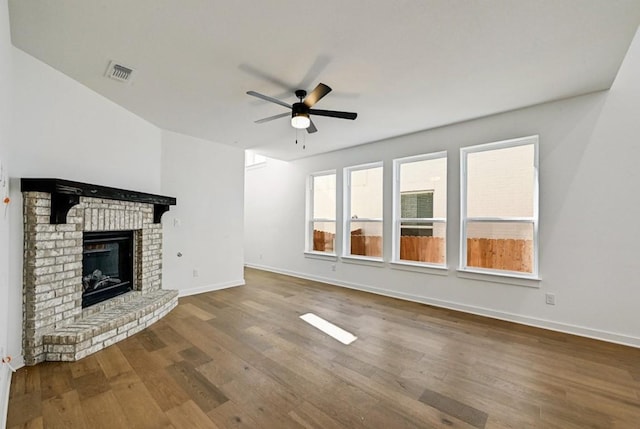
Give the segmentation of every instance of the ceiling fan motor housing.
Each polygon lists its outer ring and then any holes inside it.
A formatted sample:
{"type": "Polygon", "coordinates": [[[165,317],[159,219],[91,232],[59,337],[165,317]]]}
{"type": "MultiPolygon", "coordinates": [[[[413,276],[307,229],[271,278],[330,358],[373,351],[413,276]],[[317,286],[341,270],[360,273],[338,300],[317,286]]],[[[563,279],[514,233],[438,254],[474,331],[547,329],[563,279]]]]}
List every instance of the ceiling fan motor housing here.
{"type": "Polygon", "coordinates": [[[307,105],[302,102],[297,102],[292,105],[292,118],[301,114],[306,115],[308,116],[309,108],[307,105]]]}

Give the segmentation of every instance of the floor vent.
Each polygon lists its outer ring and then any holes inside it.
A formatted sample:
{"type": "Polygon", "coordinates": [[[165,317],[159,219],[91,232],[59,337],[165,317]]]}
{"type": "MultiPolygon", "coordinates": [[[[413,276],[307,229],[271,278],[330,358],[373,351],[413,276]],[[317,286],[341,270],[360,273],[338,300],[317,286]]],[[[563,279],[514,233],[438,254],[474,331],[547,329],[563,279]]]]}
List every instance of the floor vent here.
{"type": "Polygon", "coordinates": [[[106,77],[122,82],[129,82],[132,80],[134,73],[134,69],[122,65],[115,62],[116,61],[111,61],[108,68],[106,73],[106,77]]]}

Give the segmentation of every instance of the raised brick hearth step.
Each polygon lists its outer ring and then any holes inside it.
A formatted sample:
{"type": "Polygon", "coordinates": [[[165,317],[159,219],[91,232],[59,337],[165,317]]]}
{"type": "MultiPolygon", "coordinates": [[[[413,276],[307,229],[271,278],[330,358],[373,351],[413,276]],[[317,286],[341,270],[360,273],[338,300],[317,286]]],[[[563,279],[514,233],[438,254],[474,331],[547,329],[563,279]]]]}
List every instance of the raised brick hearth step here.
{"type": "Polygon", "coordinates": [[[178,302],[178,292],[174,290],[158,290],[146,293],[136,292],[127,293],[127,299],[105,308],[98,312],[89,315],[77,321],[46,334],[43,338],[46,361],[75,361],[109,346],[138,332],[160,319],[175,307],[178,302]]]}

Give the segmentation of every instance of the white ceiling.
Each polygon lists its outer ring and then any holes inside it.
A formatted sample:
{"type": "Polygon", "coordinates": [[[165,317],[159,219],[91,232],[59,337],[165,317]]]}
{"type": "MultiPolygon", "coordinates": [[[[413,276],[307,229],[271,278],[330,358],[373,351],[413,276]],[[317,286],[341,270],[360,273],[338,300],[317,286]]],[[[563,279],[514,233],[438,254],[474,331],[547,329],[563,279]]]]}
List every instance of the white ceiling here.
{"type": "Polygon", "coordinates": [[[294,159],[553,100],[609,88],[640,22],[640,0],[415,0],[411,1],[331,0],[313,1],[273,0],[179,0],[9,0],[13,44],[161,128],[217,142],[255,150],[275,158],[294,159]],[[321,81],[334,89],[314,107],[321,109],[356,111],[359,115],[355,121],[313,116],[318,133],[299,132],[299,141],[305,140],[307,150],[295,145],[296,132],[286,117],[260,125],[252,121],[287,111],[283,107],[245,95],[249,89],[295,103],[294,90],[300,87],[309,91],[321,81]],[[137,74],[129,85],[103,77],[110,60],[135,68],[137,74]]]}

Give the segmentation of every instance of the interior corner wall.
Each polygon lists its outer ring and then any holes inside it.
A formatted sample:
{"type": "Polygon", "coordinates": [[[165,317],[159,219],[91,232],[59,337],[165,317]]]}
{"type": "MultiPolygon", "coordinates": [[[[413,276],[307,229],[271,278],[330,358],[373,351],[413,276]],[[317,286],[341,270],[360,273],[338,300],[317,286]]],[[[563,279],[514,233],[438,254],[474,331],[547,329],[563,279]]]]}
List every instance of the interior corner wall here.
{"type": "MultiPolygon", "coordinates": [[[[637,186],[640,181],[638,136],[640,132],[640,37],[636,36],[611,90],[545,104],[291,162],[269,160],[264,167],[247,170],[245,200],[245,252],[247,265],[464,311],[640,347],[639,301],[637,246],[640,241],[640,230],[636,227],[638,215],[637,186]],[[305,185],[307,176],[314,172],[337,169],[339,178],[344,167],[383,160],[385,171],[385,254],[387,261],[391,253],[391,171],[393,158],[442,151],[448,152],[448,196],[447,255],[449,268],[445,276],[392,269],[387,263],[383,268],[347,263],[305,258],[303,252],[305,240],[305,185]],[[535,288],[465,278],[458,275],[460,187],[460,147],[535,135],[540,135],[540,284],[535,288]],[[556,306],[545,305],[545,293],[556,294],[556,306]]],[[[338,222],[342,215],[341,190],[338,194],[338,222]]]]}
{"type": "Polygon", "coordinates": [[[151,193],[161,193],[161,133],[160,129],[22,51],[12,46],[11,55],[13,79],[12,109],[13,113],[10,139],[5,154],[10,173],[10,186],[9,287],[7,300],[9,352],[16,358],[16,364],[21,366],[22,334],[22,262],[23,252],[22,197],[20,190],[20,177],[40,177],[59,178],[151,193]]]}
{"type": "Polygon", "coordinates": [[[244,198],[244,150],[167,131],[162,131],[162,193],[177,198],[177,205],[163,216],[164,233],[163,266],[163,284],[165,288],[178,289],[183,296],[244,284],[243,224],[244,198]]]}
{"type": "MultiPolygon", "coordinates": [[[[13,87],[12,78],[12,58],[7,0],[0,0],[0,165],[1,174],[8,175],[9,164],[7,163],[8,145],[11,138],[11,132],[12,100],[11,91],[13,87]]],[[[2,176],[0,176],[0,355],[5,355],[8,348],[9,326],[8,312],[9,304],[9,253],[10,249],[9,242],[9,214],[4,207],[5,189],[1,186],[2,176]]],[[[10,377],[8,368],[0,363],[0,429],[5,423],[10,377]]]]}

